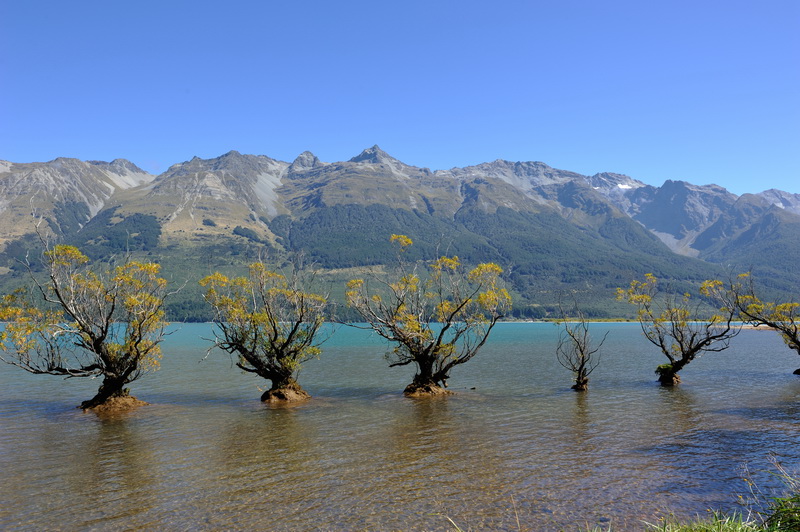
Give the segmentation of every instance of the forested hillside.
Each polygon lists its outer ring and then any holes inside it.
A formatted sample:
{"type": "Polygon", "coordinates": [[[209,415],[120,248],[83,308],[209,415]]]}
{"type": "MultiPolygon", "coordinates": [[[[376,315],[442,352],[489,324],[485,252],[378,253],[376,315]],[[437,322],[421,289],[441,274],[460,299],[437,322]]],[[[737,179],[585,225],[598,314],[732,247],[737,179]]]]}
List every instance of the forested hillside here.
{"type": "MultiPolygon", "coordinates": [[[[560,297],[576,297],[591,318],[625,317],[631,311],[614,301],[614,290],[649,272],[680,289],[707,279],[752,269],[757,279],[776,295],[798,294],[800,203],[795,195],[774,191],[738,197],[719,187],[670,182],[656,188],[626,176],[608,173],[586,176],[549,167],[545,163],[496,161],[471,167],[436,172],[397,161],[376,146],[345,162],[324,163],[307,151],[290,163],[234,151],[210,160],[197,159],[174,165],[160,176],[151,176],[125,160],[106,163],[61,159],[47,163],[2,163],[0,185],[6,199],[0,207],[0,282],[5,290],[19,284],[27,274],[26,259],[35,268],[41,247],[34,229],[82,249],[91,259],[103,261],[129,252],[162,263],[164,274],[179,291],[169,301],[170,320],[210,319],[196,281],[215,270],[239,272],[251,261],[264,260],[280,267],[301,254],[306,265],[319,269],[322,288],[340,302],[344,282],[366,270],[391,264],[397,251],[388,243],[391,234],[406,234],[414,240],[408,259],[429,260],[444,254],[459,256],[466,264],[493,261],[503,266],[515,300],[513,314],[518,317],[542,317],[552,314],[560,297]]],[[[341,318],[350,317],[349,310],[340,305],[335,310],[341,318]]]]}

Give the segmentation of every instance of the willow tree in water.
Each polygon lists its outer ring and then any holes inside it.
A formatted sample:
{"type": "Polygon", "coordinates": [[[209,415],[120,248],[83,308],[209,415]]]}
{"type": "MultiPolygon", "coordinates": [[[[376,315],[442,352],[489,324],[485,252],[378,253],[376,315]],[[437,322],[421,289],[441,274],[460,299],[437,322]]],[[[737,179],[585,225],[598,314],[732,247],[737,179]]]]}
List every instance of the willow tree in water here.
{"type": "MultiPolygon", "coordinates": [[[[791,301],[785,302],[776,302],[762,301],[756,293],[752,278],[749,273],[739,274],[737,281],[731,282],[731,303],[738,311],[743,321],[757,326],[762,325],[773,329],[779,333],[786,344],[789,348],[800,354],[800,303],[791,301]]],[[[800,375],[800,368],[793,373],[800,375]]]]}
{"type": "Polygon", "coordinates": [[[560,327],[560,331],[556,349],[557,360],[564,368],[573,372],[575,384],[571,388],[576,391],[588,391],[589,376],[600,363],[600,350],[610,332],[605,334],[598,344],[593,344],[589,330],[589,324],[584,314],[575,301],[574,310],[574,317],[570,318],[559,303],[560,317],[557,323],[560,327]]]}
{"type": "Polygon", "coordinates": [[[93,268],[86,256],[73,246],[57,245],[44,253],[44,262],[48,277],[46,282],[34,281],[31,287],[23,288],[3,297],[0,306],[0,320],[7,322],[0,336],[0,343],[5,355],[2,360],[35,374],[48,374],[69,377],[103,377],[97,395],[78,406],[87,409],[104,405],[112,399],[129,395],[126,386],[146,373],[158,369],[161,355],[160,347],[165,327],[163,307],[166,281],[158,276],[160,268],[159,264],[135,262],[128,259],[121,265],[104,270],[93,268]]]}
{"type": "Polygon", "coordinates": [[[319,333],[324,321],[324,310],[327,304],[327,297],[305,291],[302,275],[295,269],[289,277],[269,269],[261,262],[250,265],[248,277],[229,278],[218,272],[201,280],[201,285],[207,288],[205,299],[215,310],[217,327],[215,346],[238,357],[237,366],[244,371],[254,373],[272,382],[271,388],[262,395],[261,400],[266,402],[293,401],[310,397],[297,382],[297,375],[303,363],[321,354],[320,344],[325,340],[319,333]]]}
{"type": "Polygon", "coordinates": [[[700,285],[700,293],[716,304],[721,306],[716,313],[707,319],[702,319],[699,310],[699,305],[693,304],[689,294],[678,295],[670,293],[660,293],[657,284],[657,278],[651,274],[646,274],[644,281],[633,280],[628,289],[617,288],[617,298],[628,302],[638,307],[638,319],[646,339],[659,348],[669,361],[655,369],[663,386],[671,386],[680,383],[679,371],[697,357],[706,352],[719,352],[728,348],[730,340],[740,332],[740,328],[732,323],[738,312],[733,306],[724,304],[730,300],[730,293],[724,290],[722,281],[716,280],[707,280],[700,285]]]}
{"type": "Polygon", "coordinates": [[[372,287],[365,279],[355,279],[348,282],[346,296],[348,305],[356,310],[372,330],[396,345],[387,357],[391,367],[415,364],[416,374],[403,393],[413,396],[446,393],[447,379],[452,368],[470,360],[485,343],[498,320],[510,309],[511,299],[506,289],[500,286],[501,267],[493,263],[483,263],[470,270],[466,269],[457,256],[442,257],[428,264],[425,272],[421,272],[419,263],[411,265],[402,260],[402,254],[413,242],[405,235],[392,235],[391,241],[399,245],[399,270],[391,277],[370,279],[377,285],[372,287]]]}

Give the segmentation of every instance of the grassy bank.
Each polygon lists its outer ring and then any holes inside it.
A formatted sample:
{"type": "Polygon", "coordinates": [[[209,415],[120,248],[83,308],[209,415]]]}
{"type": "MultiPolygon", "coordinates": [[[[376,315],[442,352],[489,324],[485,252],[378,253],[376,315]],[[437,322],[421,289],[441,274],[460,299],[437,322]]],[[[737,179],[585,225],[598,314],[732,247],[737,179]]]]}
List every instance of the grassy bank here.
{"type": "MultiPolygon", "coordinates": [[[[772,460],[775,470],[771,473],[778,477],[784,486],[783,495],[767,495],[745,478],[750,486],[752,498],[748,501],[743,501],[750,509],[744,513],[724,514],[713,512],[709,517],[688,522],[668,518],[658,523],[643,523],[643,531],[650,532],[800,532],[800,477],[787,471],[777,460],[772,460]],[[764,508],[763,512],[751,508],[764,508]]],[[[596,528],[591,532],[599,532],[604,529],[596,528]]],[[[608,532],[613,532],[613,529],[607,529],[608,532]]]]}
{"type": "Polygon", "coordinates": [[[649,524],[644,525],[643,530],[650,532],[759,532],[793,530],[798,530],[796,529],[770,527],[758,519],[746,518],[741,514],[737,514],[731,515],[713,514],[710,517],[686,523],[682,523],[675,520],[668,519],[658,524],[649,524]]]}

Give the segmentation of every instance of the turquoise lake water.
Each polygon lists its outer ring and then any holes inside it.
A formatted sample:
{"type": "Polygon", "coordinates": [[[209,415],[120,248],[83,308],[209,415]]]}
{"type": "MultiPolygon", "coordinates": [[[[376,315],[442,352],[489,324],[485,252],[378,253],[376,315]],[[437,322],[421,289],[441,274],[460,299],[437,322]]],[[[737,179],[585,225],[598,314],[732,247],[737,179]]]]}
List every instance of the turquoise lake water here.
{"type": "Polygon", "coordinates": [[[258,401],[268,383],[237,369],[225,353],[205,354],[212,331],[210,324],[176,325],[164,344],[162,369],[130,385],[133,394],[151,404],[123,417],[105,419],[74,407],[94,394],[99,381],[31,375],[3,363],[0,372],[0,529],[319,530],[455,530],[449,519],[465,530],[517,530],[517,517],[525,530],[574,530],[598,525],[636,531],[670,512],[683,519],[706,514],[708,509],[737,510],[738,495],[747,495],[744,468],[765,492],[777,488],[771,456],[795,471],[800,464],[800,377],[791,374],[800,361],[773,332],[743,330],[726,352],[706,354],[682,370],[683,384],[671,389],[658,387],[653,370],[664,361],[635,324],[592,324],[596,337],[609,330],[600,367],[592,374],[588,393],[570,391],[571,375],[555,361],[556,327],[551,324],[511,323],[498,325],[484,349],[470,362],[451,371],[452,397],[421,400],[404,398],[401,393],[413,374],[413,368],[389,368],[383,357],[387,344],[363,331],[342,327],[325,343],[322,357],[305,365],[299,380],[314,399],[293,407],[273,408],[258,401]]]}

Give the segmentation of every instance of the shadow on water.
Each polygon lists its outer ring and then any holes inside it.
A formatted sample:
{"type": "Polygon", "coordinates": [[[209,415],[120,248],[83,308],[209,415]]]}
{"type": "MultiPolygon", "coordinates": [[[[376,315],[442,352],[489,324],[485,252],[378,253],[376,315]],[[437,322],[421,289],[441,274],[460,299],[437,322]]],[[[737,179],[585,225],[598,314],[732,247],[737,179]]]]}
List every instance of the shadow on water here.
{"type": "Polygon", "coordinates": [[[152,446],[142,434],[132,415],[106,419],[77,410],[69,415],[56,415],[49,420],[41,422],[34,447],[28,450],[39,459],[35,466],[6,468],[3,490],[12,497],[22,522],[37,528],[43,524],[40,520],[44,518],[51,526],[61,523],[72,523],[71,527],[83,528],[101,526],[105,528],[123,527],[132,516],[149,512],[160,504],[159,498],[152,488],[157,484],[156,477],[158,466],[152,446]],[[61,488],[42,498],[29,498],[25,496],[31,485],[55,484],[61,488]]]}
{"type": "MultiPolygon", "coordinates": [[[[158,506],[160,499],[154,488],[157,484],[156,471],[158,464],[152,444],[143,435],[140,427],[132,417],[119,416],[112,419],[99,418],[93,423],[94,434],[71,440],[71,444],[77,447],[72,454],[77,458],[70,462],[62,474],[74,501],[66,511],[80,514],[85,527],[124,527],[132,516],[149,513],[158,506]]],[[[48,445],[63,444],[63,439],[57,436],[48,445]]],[[[156,521],[142,525],[158,526],[156,521]]]]}

